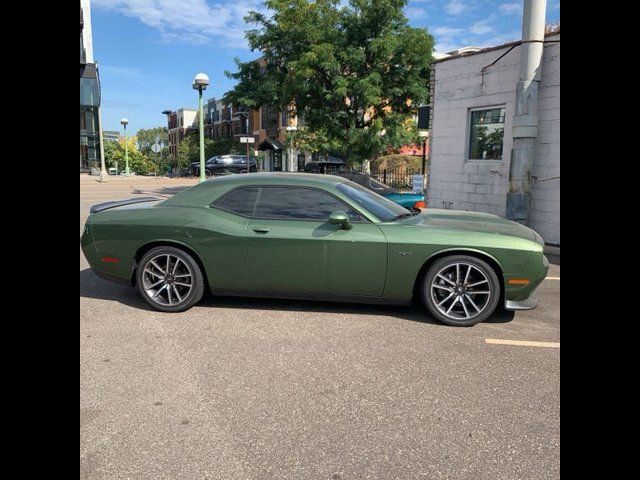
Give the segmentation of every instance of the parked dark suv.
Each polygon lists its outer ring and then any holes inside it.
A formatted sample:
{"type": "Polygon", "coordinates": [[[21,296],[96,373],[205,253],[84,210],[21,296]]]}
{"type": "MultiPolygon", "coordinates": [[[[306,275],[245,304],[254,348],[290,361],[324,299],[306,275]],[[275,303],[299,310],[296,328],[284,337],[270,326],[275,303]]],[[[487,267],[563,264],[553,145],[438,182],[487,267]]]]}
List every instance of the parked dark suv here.
{"type": "Polygon", "coordinates": [[[328,158],[319,160],[315,160],[307,163],[304,167],[304,171],[308,173],[333,173],[346,172],[345,160],[335,157],[329,156],[328,158]]]}
{"type": "MultiPolygon", "coordinates": [[[[205,173],[206,177],[249,172],[258,172],[257,167],[256,160],[245,155],[224,155],[212,157],[205,162],[205,173]]],[[[193,162],[190,166],[191,175],[199,176],[200,172],[200,162],[193,162]]]]}

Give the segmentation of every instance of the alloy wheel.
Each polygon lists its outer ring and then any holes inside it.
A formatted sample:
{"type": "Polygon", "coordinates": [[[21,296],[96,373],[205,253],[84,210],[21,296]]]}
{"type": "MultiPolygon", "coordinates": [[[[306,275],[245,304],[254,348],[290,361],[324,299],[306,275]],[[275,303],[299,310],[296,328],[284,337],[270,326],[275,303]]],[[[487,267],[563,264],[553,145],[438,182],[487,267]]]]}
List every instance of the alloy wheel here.
{"type": "Polygon", "coordinates": [[[430,286],[430,293],[434,305],[439,312],[446,317],[453,320],[469,320],[481,314],[490,302],[492,293],[491,286],[486,274],[476,266],[465,262],[458,262],[447,265],[436,273],[430,286]]]}
{"type": "Polygon", "coordinates": [[[151,258],[145,265],[142,276],[143,290],[151,301],[163,306],[177,306],[184,302],[189,296],[193,287],[193,273],[188,265],[176,255],[164,253],[151,258]]]}

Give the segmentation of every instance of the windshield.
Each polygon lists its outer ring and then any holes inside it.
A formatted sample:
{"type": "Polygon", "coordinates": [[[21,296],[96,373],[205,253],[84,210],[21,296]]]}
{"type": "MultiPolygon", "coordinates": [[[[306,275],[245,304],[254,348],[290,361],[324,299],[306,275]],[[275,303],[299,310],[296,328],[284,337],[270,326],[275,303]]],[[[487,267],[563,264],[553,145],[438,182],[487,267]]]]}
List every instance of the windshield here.
{"type": "Polygon", "coordinates": [[[383,222],[391,221],[401,215],[411,215],[411,211],[353,182],[350,182],[338,184],[336,188],[346,195],[352,200],[377,217],[383,222]]]}

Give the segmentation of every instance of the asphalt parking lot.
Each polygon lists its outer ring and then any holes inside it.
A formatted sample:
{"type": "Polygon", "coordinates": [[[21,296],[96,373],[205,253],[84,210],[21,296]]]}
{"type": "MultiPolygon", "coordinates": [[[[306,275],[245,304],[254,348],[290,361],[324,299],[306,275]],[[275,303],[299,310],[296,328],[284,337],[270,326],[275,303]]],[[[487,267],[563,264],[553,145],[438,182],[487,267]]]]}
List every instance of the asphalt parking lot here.
{"type": "MultiPolygon", "coordinates": [[[[453,328],[432,321],[420,306],[400,307],[276,300],[209,298],[185,313],[168,314],[152,311],[133,290],[96,278],[80,252],[80,465],[81,479],[559,479],[559,349],[560,257],[551,257],[549,276],[538,289],[539,307],[533,311],[502,314],[472,328],[453,328]],[[537,346],[489,343],[497,340],[543,342],[537,346]]],[[[139,195],[172,195],[196,180],[145,178],[114,178],[102,185],[94,177],[80,176],[80,232],[92,204],[139,195]]]]}

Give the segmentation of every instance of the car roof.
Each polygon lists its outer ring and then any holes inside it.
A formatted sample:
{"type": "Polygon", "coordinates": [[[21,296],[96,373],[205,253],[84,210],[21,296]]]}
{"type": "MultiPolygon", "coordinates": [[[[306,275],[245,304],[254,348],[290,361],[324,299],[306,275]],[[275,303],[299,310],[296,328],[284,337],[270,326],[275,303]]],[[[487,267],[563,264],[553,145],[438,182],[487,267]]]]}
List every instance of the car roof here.
{"type": "Polygon", "coordinates": [[[245,185],[274,185],[322,187],[333,186],[348,182],[348,179],[334,175],[291,172],[259,172],[255,173],[228,175],[212,178],[182,191],[162,203],[167,206],[175,205],[192,206],[210,203],[214,192],[227,191],[233,187],[245,185]]]}
{"type": "Polygon", "coordinates": [[[220,177],[215,177],[203,183],[208,184],[238,184],[236,185],[261,183],[262,184],[283,184],[306,185],[315,185],[319,184],[328,185],[336,185],[341,183],[345,183],[345,179],[339,176],[324,174],[316,174],[296,172],[258,172],[254,173],[237,175],[231,175],[220,177]]]}

